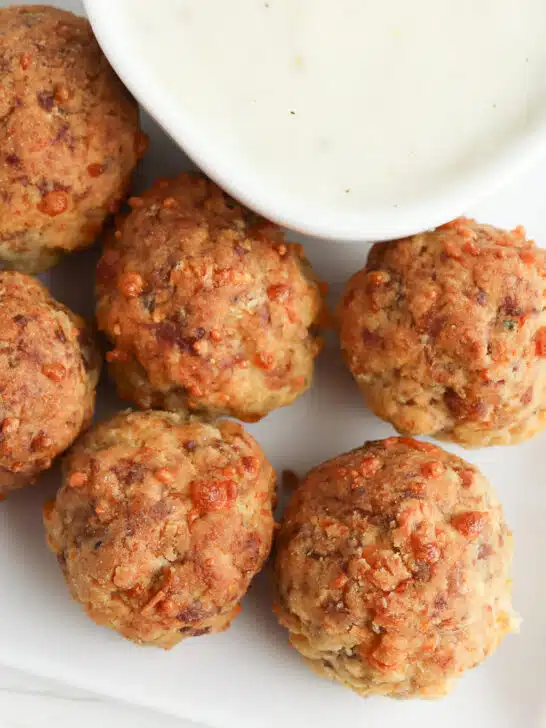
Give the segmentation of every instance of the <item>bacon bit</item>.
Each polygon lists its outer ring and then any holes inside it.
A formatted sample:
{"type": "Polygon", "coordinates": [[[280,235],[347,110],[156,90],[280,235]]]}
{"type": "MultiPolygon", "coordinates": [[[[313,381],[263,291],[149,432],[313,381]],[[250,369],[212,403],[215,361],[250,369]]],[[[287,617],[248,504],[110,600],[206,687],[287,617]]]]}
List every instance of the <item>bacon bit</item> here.
{"type": "Polygon", "coordinates": [[[55,217],[64,213],[68,208],[68,197],[67,192],[60,190],[50,192],[43,197],[37,207],[42,213],[51,217],[55,217]]]}
{"type": "Polygon", "coordinates": [[[291,293],[290,287],[284,284],[276,284],[268,287],[267,294],[270,300],[278,301],[282,302],[287,300],[291,293]]]}
{"type": "Polygon", "coordinates": [[[123,272],[118,279],[118,290],[127,298],[131,298],[138,297],[144,289],[144,281],[141,275],[135,272],[123,272]]]}
{"type": "Polygon", "coordinates": [[[453,259],[460,261],[463,257],[461,247],[457,243],[450,239],[444,242],[444,251],[447,256],[453,259]]]}
{"type": "Polygon", "coordinates": [[[161,468],[154,472],[154,475],[157,480],[166,485],[170,485],[174,482],[176,478],[175,473],[171,470],[167,468],[161,468]]]}
{"type": "Polygon", "coordinates": [[[542,358],[546,357],[546,327],[543,327],[537,331],[535,342],[536,346],[536,355],[542,358]]]}
{"type": "Polygon", "coordinates": [[[519,238],[524,240],[526,237],[526,230],[524,226],[522,225],[517,225],[512,231],[512,235],[519,238]]]}
{"type": "Polygon", "coordinates": [[[391,279],[389,274],[384,271],[370,271],[367,275],[367,280],[372,287],[378,287],[389,283],[391,279]]]}
{"type": "Polygon", "coordinates": [[[520,251],[519,256],[523,263],[530,265],[534,264],[536,261],[536,252],[531,249],[527,249],[520,251]]]}
{"type": "Polygon", "coordinates": [[[105,165],[99,163],[95,163],[88,166],[87,170],[90,177],[94,178],[98,178],[104,173],[105,169],[105,165]]]}
{"type": "Polygon", "coordinates": [[[62,364],[58,363],[46,365],[42,366],[42,373],[48,378],[57,383],[63,381],[66,376],[66,368],[62,364]]]}
{"type": "Polygon", "coordinates": [[[166,209],[171,209],[177,206],[177,201],[174,197],[170,196],[170,197],[165,198],[162,203],[162,207],[166,209]]]}
{"type": "Polygon", "coordinates": [[[416,560],[431,564],[437,563],[441,555],[440,550],[436,544],[432,543],[423,542],[419,537],[414,535],[412,538],[412,544],[413,550],[416,560]]]}
{"type": "Polygon", "coordinates": [[[349,579],[345,573],[341,573],[329,584],[329,588],[337,590],[343,590],[348,583],[349,579]]]}
{"type": "Polygon", "coordinates": [[[31,450],[44,450],[53,445],[53,440],[46,434],[42,433],[41,435],[37,435],[31,440],[30,447],[31,450]]]}
{"type": "Polygon", "coordinates": [[[21,55],[20,60],[20,65],[22,69],[23,70],[27,70],[29,67],[31,63],[32,57],[29,53],[25,53],[21,55]]]}
{"type": "Polygon", "coordinates": [[[248,472],[254,474],[258,472],[259,468],[259,458],[252,456],[244,456],[241,461],[244,469],[248,472]]]}
{"type": "Polygon", "coordinates": [[[362,460],[362,461],[358,467],[358,473],[365,477],[373,477],[381,468],[382,464],[380,459],[373,456],[369,456],[362,460]]]}
{"type": "Polygon", "coordinates": [[[236,500],[238,491],[237,485],[233,480],[215,481],[196,481],[191,482],[191,496],[194,507],[199,511],[203,513],[222,510],[230,508],[236,500]]]}
{"type": "Polygon", "coordinates": [[[473,256],[477,256],[481,253],[473,240],[467,240],[463,246],[463,250],[467,253],[473,256]]]}
{"type": "Polygon", "coordinates": [[[111,363],[113,362],[126,363],[130,360],[130,356],[127,351],[123,351],[119,349],[114,349],[106,353],[106,360],[111,363]]]}
{"type": "Polygon", "coordinates": [[[468,469],[458,471],[458,474],[461,480],[461,484],[463,488],[470,488],[473,484],[475,475],[474,471],[468,469]]]}
{"type": "Polygon", "coordinates": [[[24,469],[24,465],[21,461],[16,461],[11,464],[11,470],[16,473],[21,471],[24,469]]]}
{"type": "Polygon", "coordinates": [[[16,418],[7,418],[3,420],[0,428],[2,433],[6,435],[11,434],[17,431],[20,424],[20,420],[16,418]]]}
{"type": "Polygon", "coordinates": [[[107,512],[108,508],[108,504],[103,501],[102,501],[94,508],[95,512],[97,515],[101,515],[107,512]]]}
{"type": "Polygon", "coordinates": [[[70,96],[69,90],[66,86],[62,85],[58,85],[55,90],[55,100],[59,103],[63,103],[69,100],[70,96]]]}
{"type": "Polygon", "coordinates": [[[433,461],[422,464],[420,471],[422,475],[426,478],[435,479],[440,477],[445,471],[445,466],[441,463],[437,461],[433,461]]]}
{"type": "Polygon", "coordinates": [[[274,368],[275,360],[273,355],[269,353],[263,352],[258,352],[255,356],[254,361],[257,366],[265,370],[270,370],[274,368]]]}
{"type": "MultiPolygon", "coordinates": [[[[194,384],[189,387],[188,386],[188,391],[194,398],[198,398],[202,396],[203,396],[203,391],[199,385],[195,384],[194,384]]],[[[197,402],[194,402],[193,406],[196,408],[199,406],[197,402]]]]}
{"type": "Polygon", "coordinates": [[[78,471],[71,474],[68,480],[68,486],[72,488],[76,488],[83,487],[88,481],[88,477],[86,473],[81,471],[78,471]]]}
{"type": "MultiPolygon", "coordinates": [[[[141,159],[147,151],[149,144],[149,139],[147,135],[140,131],[138,131],[135,136],[135,140],[134,147],[135,153],[138,159],[141,159]]],[[[165,183],[164,179],[162,182],[165,183]]]]}
{"type": "Polygon", "coordinates": [[[471,541],[475,540],[480,534],[484,527],[487,517],[487,513],[472,511],[461,513],[451,518],[451,523],[454,528],[471,541]]]}

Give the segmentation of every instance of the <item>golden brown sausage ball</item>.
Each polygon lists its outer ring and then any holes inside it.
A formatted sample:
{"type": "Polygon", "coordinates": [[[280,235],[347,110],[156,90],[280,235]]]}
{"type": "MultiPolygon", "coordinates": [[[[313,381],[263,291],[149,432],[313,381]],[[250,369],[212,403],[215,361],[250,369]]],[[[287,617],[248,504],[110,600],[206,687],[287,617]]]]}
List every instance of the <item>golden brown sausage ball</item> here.
{"type": "Polygon", "coordinates": [[[68,448],[83,429],[89,425],[93,414],[96,388],[100,367],[100,361],[84,321],[52,298],[44,286],[29,276],[12,272],[0,272],[0,497],[12,489],[22,487],[33,481],[39,473],[49,468],[54,458],[68,448]]]}
{"type": "Polygon", "coordinates": [[[374,442],[331,460],[313,470],[291,500],[279,533],[277,562],[278,602],[276,609],[281,623],[290,630],[290,641],[316,672],[342,683],[363,695],[377,694],[398,697],[438,697],[450,691],[456,677],[482,662],[518,624],[511,605],[509,571],[512,555],[512,539],[493,489],[475,467],[435,446],[403,437],[374,442]]]}
{"type": "Polygon", "coordinates": [[[105,219],[125,195],[133,168],[145,147],[145,139],[140,132],[137,105],[114,73],[100,49],[86,20],[53,7],[28,5],[0,8],[0,265],[28,272],[38,272],[55,264],[62,254],[91,244],[101,230],[105,219]]]}
{"type": "Polygon", "coordinates": [[[289,404],[310,386],[318,344],[310,330],[321,311],[321,294],[300,246],[286,243],[280,228],[253,215],[228,198],[215,184],[201,177],[184,174],[174,180],[160,182],[141,198],[131,200],[133,211],[121,224],[115,238],[106,248],[98,269],[98,323],[116,347],[108,356],[121,397],[133,400],[142,408],[207,411],[232,415],[253,422],[277,407],[289,404]]]}
{"type": "Polygon", "coordinates": [[[356,274],[347,285],[341,308],[341,342],[350,368],[372,410],[404,434],[425,434],[457,442],[468,447],[515,443],[531,437],[546,426],[546,254],[527,240],[523,228],[508,232],[460,218],[432,232],[374,246],[365,269],[356,274]]]}
{"type": "Polygon", "coordinates": [[[260,570],[270,550],[274,523],[272,509],[275,487],[275,473],[257,443],[240,425],[229,421],[207,424],[175,414],[159,412],[133,413],[124,412],[93,429],[73,448],[66,462],[64,483],[54,503],[45,507],[44,514],[49,545],[57,555],[73,598],[82,604],[90,618],[137,643],[168,649],[187,637],[227,630],[254,575],[260,570]]]}

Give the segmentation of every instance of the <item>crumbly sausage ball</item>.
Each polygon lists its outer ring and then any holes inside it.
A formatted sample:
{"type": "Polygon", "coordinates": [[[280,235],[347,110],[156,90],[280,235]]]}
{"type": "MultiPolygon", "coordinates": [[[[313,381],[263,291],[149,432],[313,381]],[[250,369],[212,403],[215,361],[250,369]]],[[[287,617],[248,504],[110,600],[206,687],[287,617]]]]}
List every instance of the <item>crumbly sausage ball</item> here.
{"type": "Polygon", "coordinates": [[[341,307],[341,342],[350,368],[372,410],[404,434],[428,434],[470,447],[515,443],[529,438],[546,425],[546,316],[545,301],[546,253],[527,240],[523,228],[508,232],[460,218],[432,232],[407,239],[373,246],[366,268],[355,275],[348,284],[341,307]]]}
{"type": "Polygon", "coordinates": [[[432,445],[403,437],[374,442],[323,464],[311,472],[290,503],[279,535],[277,560],[278,596],[277,610],[281,623],[290,630],[290,641],[317,673],[339,681],[363,695],[381,694],[397,697],[438,697],[449,691],[456,677],[482,662],[518,624],[512,609],[509,570],[512,554],[512,539],[498,501],[488,481],[470,464],[432,445]]]}
{"type": "Polygon", "coordinates": [[[131,173],[145,147],[145,139],[139,131],[137,106],[114,73],[100,49],[86,20],[50,6],[28,6],[0,8],[0,265],[28,272],[37,272],[54,265],[62,254],[90,244],[95,240],[107,216],[125,195],[131,173]]]}
{"type": "Polygon", "coordinates": [[[260,570],[270,550],[273,529],[274,471],[256,442],[240,425],[229,421],[207,424],[175,414],[158,412],[134,413],[125,412],[91,430],[72,450],[66,462],[64,483],[55,502],[45,507],[44,515],[49,544],[57,556],[72,594],[96,623],[110,627],[136,643],[169,649],[184,638],[226,630],[240,609],[239,604],[255,574],[260,570]]]}
{"type": "Polygon", "coordinates": [[[321,294],[300,246],[285,243],[280,229],[248,212],[224,195],[216,185],[201,177],[184,174],[177,179],[158,183],[144,197],[131,200],[133,212],[124,220],[112,243],[107,246],[98,269],[98,323],[116,346],[108,357],[121,396],[135,401],[140,407],[176,410],[200,410],[231,415],[253,422],[277,407],[289,404],[310,386],[318,345],[310,330],[321,309],[321,294]]]}
{"type": "Polygon", "coordinates": [[[10,490],[24,486],[33,481],[40,472],[49,468],[54,458],[69,447],[82,430],[88,426],[93,415],[96,387],[99,375],[100,361],[84,321],[52,298],[44,286],[29,276],[12,272],[0,272],[0,497],[10,490]]]}

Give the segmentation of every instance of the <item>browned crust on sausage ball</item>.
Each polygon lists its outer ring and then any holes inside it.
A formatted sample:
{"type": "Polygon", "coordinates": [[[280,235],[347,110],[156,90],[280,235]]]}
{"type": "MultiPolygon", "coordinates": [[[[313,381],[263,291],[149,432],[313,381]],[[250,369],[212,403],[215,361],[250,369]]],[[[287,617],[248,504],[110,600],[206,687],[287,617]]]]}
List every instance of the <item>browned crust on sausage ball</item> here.
{"type": "Polygon", "coordinates": [[[121,396],[135,401],[140,407],[176,410],[192,409],[233,415],[247,421],[254,421],[276,408],[290,403],[310,386],[318,345],[310,330],[321,310],[321,294],[300,246],[286,243],[279,228],[243,209],[206,178],[185,174],[173,180],[160,182],[142,197],[131,200],[133,211],[122,223],[114,239],[108,244],[98,268],[98,323],[116,346],[108,359],[121,396]]]}
{"type": "Polygon", "coordinates": [[[52,298],[44,286],[29,276],[12,272],[0,272],[0,495],[29,483],[42,471],[49,468],[53,459],[69,447],[82,430],[88,426],[93,414],[96,388],[100,367],[99,357],[84,321],[52,298]]]}
{"type": "Polygon", "coordinates": [[[55,502],[45,508],[44,515],[49,544],[57,556],[72,594],[96,623],[112,628],[135,643],[170,648],[187,637],[226,630],[239,610],[239,602],[270,551],[274,522],[271,508],[275,493],[275,473],[257,443],[240,425],[229,421],[207,424],[175,414],[159,412],[125,412],[91,430],[72,450],[66,462],[64,482],[55,502]]]}
{"type": "Polygon", "coordinates": [[[427,434],[457,442],[468,447],[516,443],[532,436],[546,425],[546,314],[545,310],[546,254],[527,239],[522,228],[507,232],[466,219],[459,219],[434,231],[407,239],[373,246],[366,268],[355,275],[347,285],[340,312],[342,346],[350,368],[372,410],[404,434],[427,434]]]}
{"type": "Polygon", "coordinates": [[[458,675],[482,662],[517,625],[512,609],[509,571],[512,555],[512,539],[494,490],[475,467],[435,446],[405,438],[373,442],[327,462],[313,470],[291,500],[279,533],[276,569],[278,584],[277,610],[281,623],[290,630],[290,640],[315,671],[349,686],[362,695],[381,694],[397,697],[435,697],[447,693],[458,675]]]}
{"type": "Polygon", "coordinates": [[[139,127],[137,105],[114,73],[100,49],[87,20],[53,7],[34,5],[0,9],[0,260],[5,266],[28,272],[38,272],[56,263],[61,254],[89,245],[96,239],[105,219],[125,195],[131,173],[145,146],[139,127]]]}

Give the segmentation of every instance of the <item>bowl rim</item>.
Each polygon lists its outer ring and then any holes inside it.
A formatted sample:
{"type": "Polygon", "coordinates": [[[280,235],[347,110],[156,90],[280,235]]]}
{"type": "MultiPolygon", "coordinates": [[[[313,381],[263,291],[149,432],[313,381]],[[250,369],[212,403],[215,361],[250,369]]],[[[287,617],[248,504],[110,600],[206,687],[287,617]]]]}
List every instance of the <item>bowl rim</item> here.
{"type": "Polygon", "coordinates": [[[287,200],[280,200],[258,180],[242,174],[221,159],[216,150],[210,150],[206,140],[180,106],[170,101],[167,89],[156,82],[144,56],[138,57],[126,50],[122,23],[112,22],[114,4],[109,0],[83,0],[84,7],[98,41],[117,74],[141,105],[198,167],[228,193],[264,217],[298,233],[339,242],[372,242],[400,238],[433,228],[464,213],[468,209],[535,165],[546,153],[546,117],[539,114],[523,133],[516,136],[483,164],[451,182],[438,187],[432,195],[400,206],[367,208],[355,214],[321,208],[310,210],[287,200]]]}

